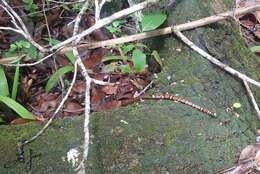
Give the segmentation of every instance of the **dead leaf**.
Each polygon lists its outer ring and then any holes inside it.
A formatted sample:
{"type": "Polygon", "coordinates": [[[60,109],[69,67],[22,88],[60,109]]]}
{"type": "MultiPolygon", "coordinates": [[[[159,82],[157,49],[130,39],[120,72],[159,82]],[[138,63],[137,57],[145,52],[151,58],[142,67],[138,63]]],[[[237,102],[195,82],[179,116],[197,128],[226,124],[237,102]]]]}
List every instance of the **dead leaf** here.
{"type": "Polygon", "coordinates": [[[32,120],[25,119],[21,118],[18,118],[16,119],[10,122],[12,123],[9,124],[14,125],[19,125],[28,123],[32,121],[32,120]]]}
{"type": "Polygon", "coordinates": [[[112,86],[108,85],[110,86],[104,86],[102,89],[102,91],[108,95],[112,95],[117,93],[118,86],[116,85],[112,86]]]}
{"type": "Polygon", "coordinates": [[[77,115],[81,114],[84,110],[84,108],[76,101],[68,101],[70,102],[66,102],[64,110],[64,115],[66,116],[70,115],[74,114],[72,115],[77,115]]]}
{"type": "Polygon", "coordinates": [[[85,82],[81,80],[77,80],[75,83],[75,84],[72,89],[72,93],[73,92],[80,94],[84,93],[86,88],[85,82]]]}

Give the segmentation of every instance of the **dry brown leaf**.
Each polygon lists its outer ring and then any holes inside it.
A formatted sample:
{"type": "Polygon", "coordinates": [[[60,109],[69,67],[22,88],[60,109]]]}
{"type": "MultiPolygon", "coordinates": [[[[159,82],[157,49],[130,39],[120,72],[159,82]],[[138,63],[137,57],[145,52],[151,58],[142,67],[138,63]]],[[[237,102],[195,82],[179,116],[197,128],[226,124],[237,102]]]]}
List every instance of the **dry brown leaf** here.
{"type": "Polygon", "coordinates": [[[102,89],[102,91],[108,95],[112,95],[117,93],[118,86],[116,85],[112,86],[104,86],[102,89]]]}
{"type": "Polygon", "coordinates": [[[72,115],[76,115],[81,114],[84,110],[82,109],[84,109],[78,102],[74,101],[70,101],[65,104],[64,112],[65,110],[64,114],[65,116],[72,115]]]}

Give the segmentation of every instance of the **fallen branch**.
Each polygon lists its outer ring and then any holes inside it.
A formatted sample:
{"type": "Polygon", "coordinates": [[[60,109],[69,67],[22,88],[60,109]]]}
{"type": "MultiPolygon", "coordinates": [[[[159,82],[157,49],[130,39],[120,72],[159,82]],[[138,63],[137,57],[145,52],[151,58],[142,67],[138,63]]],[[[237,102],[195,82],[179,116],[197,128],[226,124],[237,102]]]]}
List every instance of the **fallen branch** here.
{"type": "Polygon", "coordinates": [[[243,74],[227,65],[223,63],[206,52],[197,46],[192,42],[177,29],[179,28],[174,28],[174,33],[186,44],[195,51],[208,60],[212,63],[216,65],[222,69],[226,71],[234,76],[240,78],[238,79],[244,80],[250,83],[256,85],[254,86],[260,87],[260,82],[257,81],[249,77],[244,74],[243,74]]]}
{"type": "MultiPolygon", "coordinates": [[[[200,27],[214,23],[228,18],[229,17],[237,16],[238,15],[242,15],[250,12],[255,11],[260,9],[260,4],[259,4],[257,5],[256,5],[244,8],[240,8],[233,11],[229,11],[224,13],[222,13],[208,17],[194,21],[174,26],[172,26],[161,29],[154,30],[149,32],[145,32],[128,36],[118,38],[114,39],[96,42],[92,42],[90,43],[78,45],[78,48],[86,48],[90,49],[107,46],[110,46],[118,44],[126,43],[149,38],[164,35],[170,34],[173,32],[173,28],[180,31],[190,30],[195,28],[200,27]]],[[[64,53],[72,50],[72,47],[65,47],[59,52],[64,53]]]]}
{"type": "MultiPolygon", "coordinates": [[[[77,60],[77,62],[81,69],[81,73],[83,76],[85,80],[85,86],[86,84],[85,93],[85,106],[84,117],[85,115],[84,124],[84,139],[83,152],[83,156],[82,160],[80,164],[77,168],[76,171],[78,171],[78,174],[84,174],[85,172],[85,162],[87,161],[89,145],[89,128],[90,108],[90,91],[91,81],[92,81],[88,74],[87,70],[85,66],[82,61],[81,57],[76,46],[79,42],[80,42],[81,38],[77,38],[76,40],[72,42],[74,46],[73,47],[73,53],[77,60]]],[[[87,9],[89,4],[89,0],[86,0],[83,6],[78,14],[75,19],[74,27],[73,32],[73,37],[77,35],[79,31],[79,27],[82,17],[87,9]]]]}
{"type": "Polygon", "coordinates": [[[128,8],[115,13],[112,15],[108,17],[102,19],[96,22],[93,26],[74,36],[50,48],[51,51],[53,51],[59,48],[63,47],[68,44],[78,39],[81,39],[86,36],[90,34],[94,31],[101,28],[106,25],[109,24],[115,20],[123,17],[133,13],[137,11],[143,10],[143,9],[159,2],[159,0],[147,0],[141,3],[140,3],[128,8]]]}
{"type": "Polygon", "coordinates": [[[244,85],[250,98],[255,110],[257,114],[258,119],[260,120],[260,111],[255,99],[253,94],[248,84],[244,79],[243,81],[244,85]]]}

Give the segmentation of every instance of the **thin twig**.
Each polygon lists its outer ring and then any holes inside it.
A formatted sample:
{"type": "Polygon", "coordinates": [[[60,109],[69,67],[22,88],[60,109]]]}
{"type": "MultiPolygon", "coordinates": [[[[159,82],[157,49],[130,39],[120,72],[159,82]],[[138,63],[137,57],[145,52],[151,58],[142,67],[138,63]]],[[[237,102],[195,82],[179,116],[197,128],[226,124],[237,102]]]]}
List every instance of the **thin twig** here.
{"type": "Polygon", "coordinates": [[[51,38],[51,34],[48,22],[46,13],[45,4],[45,0],[42,0],[42,3],[43,7],[42,5],[45,22],[46,24],[45,23],[46,26],[49,38],[50,40],[51,38]]]}
{"type": "Polygon", "coordinates": [[[154,81],[152,80],[142,91],[138,92],[135,93],[133,97],[133,98],[137,98],[147,91],[151,86],[152,85],[154,81]]]}
{"type": "Polygon", "coordinates": [[[101,20],[100,19],[100,15],[102,8],[106,1],[107,0],[102,0],[99,4],[99,1],[97,0],[95,0],[95,21],[101,20]]]}
{"type": "Polygon", "coordinates": [[[208,60],[212,63],[216,65],[222,69],[226,71],[234,76],[246,81],[250,83],[256,85],[254,86],[260,87],[260,82],[257,81],[249,77],[244,74],[243,74],[227,65],[223,63],[206,52],[197,46],[192,42],[177,29],[179,28],[174,28],[174,33],[186,44],[195,51],[208,60]]]}
{"type": "Polygon", "coordinates": [[[260,120],[260,111],[256,101],[252,92],[247,82],[248,81],[243,80],[244,85],[250,98],[255,110],[257,114],[258,119],[260,120]]]}
{"type": "MultiPolygon", "coordinates": [[[[101,47],[110,46],[118,44],[126,43],[153,37],[170,34],[173,32],[172,28],[176,28],[180,31],[190,30],[195,28],[200,27],[207,25],[226,19],[234,14],[237,15],[242,15],[250,12],[255,11],[260,9],[260,5],[255,5],[245,8],[241,8],[237,9],[234,11],[230,11],[223,13],[204,18],[190,22],[178,25],[155,30],[148,32],[144,32],[128,36],[121,37],[119,38],[102,41],[89,43],[78,45],[78,48],[86,48],[91,49],[101,47]]],[[[72,48],[70,47],[65,47],[61,50],[61,54],[72,50],[72,48]]]]}
{"type": "MultiPolygon", "coordinates": [[[[87,161],[89,145],[89,128],[90,108],[90,93],[91,79],[88,74],[85,66],[82,61],[76,45],[80,42],[81,38],[77,38],[76,40],[72,42],[73,46],[73,53],[77,60],[77,62],[81,69],[81,73],[85,79],[86,88],[85,91],[85,109],[84,113],[85,117],[84,122],[84,143],[83,148],[84,146],[83,153],[83,157],[82,161],[78,167],[77,168],[78,174],[85,174],[85,162],[87,161]]],[[[89,0],[86,0],[83,6],[78,14],[75,19],[74,27],[73,32],[73,36],[77,35],[79,31],[79,27],[82,17],[87,9],[89,4],[89,0]]]]}
{"type": "Polygon", "coordinates": [[[57,53],[58,53],[60,49],[59,49],[54,52],[46,56],[35,62],[31,63],[18,64],[14,64],[6,63],[7,64],[3,63],[0,63],[0,64],[11,67],[17,67],[17,66],[21,67],[25,67],[34,66],[41,63],[49,58],[53,56],[57,53]]]}

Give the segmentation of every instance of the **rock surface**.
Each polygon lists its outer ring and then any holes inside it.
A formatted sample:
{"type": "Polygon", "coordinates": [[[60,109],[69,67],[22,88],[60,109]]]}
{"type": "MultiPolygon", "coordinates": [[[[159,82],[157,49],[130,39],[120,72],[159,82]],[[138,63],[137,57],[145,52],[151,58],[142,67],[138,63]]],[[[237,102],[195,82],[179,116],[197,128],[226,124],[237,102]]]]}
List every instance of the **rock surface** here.
{"type": "MultiPolygon", "coordinates": [[[[196,173],[213,173],[219,170],[232,166],[238,158],[241,150],[248,144],[255,143],[255,132],[257,125],[255,112],[251,104],[241,81],[224,72],[191,50],[173,35],[148,40],[152,47],[158,50],[164,61],[164,67],[155,83],[155,87],[147,94],[163,94],[167,92],[171,94],[176,94],[210,110],[217,112],[218,116],[214,119],[205,114],[184,105],[169,101],[146,101],[108,112],[96,113],[91,114],[91,137],[90,155],[87,167],[88,173],[165,173],[185,174],[196,173]],[[231,112],[225,110],[236,102],[242,103],[242,108],[238,117],[231,112]]],[[[82,118],[57,120],[45,134],[35,142],[26,147],[25,152],[26,161],[24,163],[15,161],[16,157],[16,145],[18,141],[29,137],[43,126],[36,123],[18,126],[0,126],[0,173],[25,173],[30,169],[32,173],[74,173],[72,165],[66,161],[67,152],[73,148],[79,148],[83,142],[82,118]],[[30,163],[30,150],[32,157],[30,163]]],[[[260,60],[251,53],[240,36],[238,26],[231,20],[226,20],[206,27],[184,32],[184,34],[202,48],[225,63],[255,79],[260,79],[260,74],[259,70],[260,60]]],[[[225,11],[233,7],[232,0],[177,0],[174,8],[169,9],[168,24],[179,24],[211,15],[215,13],[225,11]]],[[[253,87],[256,97],[260,102],[260,93],[253,87]]]]}

